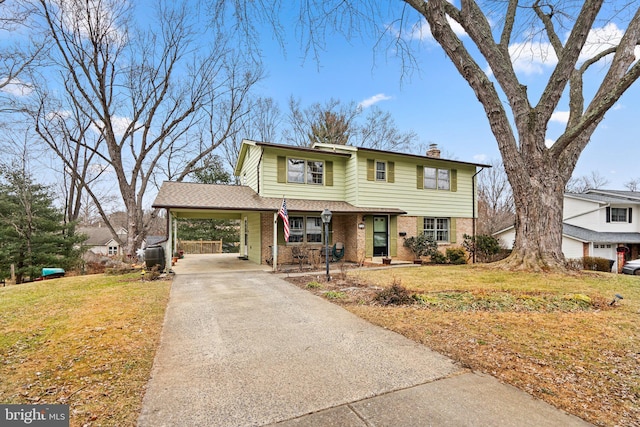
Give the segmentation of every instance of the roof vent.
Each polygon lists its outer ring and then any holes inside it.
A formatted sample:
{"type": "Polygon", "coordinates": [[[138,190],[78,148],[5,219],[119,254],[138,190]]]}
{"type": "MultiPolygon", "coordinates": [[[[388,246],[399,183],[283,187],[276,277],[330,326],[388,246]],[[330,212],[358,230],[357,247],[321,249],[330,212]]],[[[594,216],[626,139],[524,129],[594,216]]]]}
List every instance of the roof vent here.
{"type": "Polygon", "coordinates": [[[430,144],[428,149],[426,152],[426,156],[429,157],[436,158],[440,158],[441,151],[438,148],[437,144],[433,143],[431,144],[430,144]]]}

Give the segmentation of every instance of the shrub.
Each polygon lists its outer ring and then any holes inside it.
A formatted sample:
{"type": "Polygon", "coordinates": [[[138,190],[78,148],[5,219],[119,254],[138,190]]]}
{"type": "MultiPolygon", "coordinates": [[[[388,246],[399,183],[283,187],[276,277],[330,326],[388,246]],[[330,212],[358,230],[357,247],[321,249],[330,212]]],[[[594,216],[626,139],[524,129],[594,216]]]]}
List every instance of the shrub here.
{"type": "Polygon", "coordinates": [[[463,246],[472,257],[475,252],[477,262],[491,262],[496,261],[497,256],[500,252],[501,248],[499,240],[493,236],[487,235],[480,235],[472,236],[466,234],[462,235],[464,239],[463,246]]]}
{"type": "Polygon", "coordinates": [[[466,254],[463,248],[447,248],[446,251],[446,257],[449,263],[458,265],[462,264],[466,264],[466,254]]]}
{"type": "Polygon", "coordinates": [[[313,281],[308,283],[307,283],[306,287],[310,289],[317,289],[322,287],[322,286],[319,282],[315,281],[313,281]]]}
{"type": "Polygon", "coordinates": [[[382,305],[386,306],[391,305],[399,305],[412,304],[414,300],[412,296],[409,291],[398,283],[394,283],[389,287],[377,292],[375,299],[378,302],[382,305]]]}
{"type": "Polygon", "coordinates": [[[430,256],[437,251],[437,242],[433,239],[424,234],[419,235],[406,238],[405,237],[403,245],[407,248],[414,254],[414,258],[417,259],[423,256],[430,256]]]}
{"type": "Polygon", "coordinates": [[[445,255],[438,251],[437,251],[430,255],[430,260],[432,263],[439,264],[444,264],[447,262],[447,258],[445,255]]]}
{"type": "Polygon", "coordinates": [[[583,257],[583,267],[585,270],[589,270],[606,272],[610,272],[614,261],[605,258],[595,257],[583,257]]]}

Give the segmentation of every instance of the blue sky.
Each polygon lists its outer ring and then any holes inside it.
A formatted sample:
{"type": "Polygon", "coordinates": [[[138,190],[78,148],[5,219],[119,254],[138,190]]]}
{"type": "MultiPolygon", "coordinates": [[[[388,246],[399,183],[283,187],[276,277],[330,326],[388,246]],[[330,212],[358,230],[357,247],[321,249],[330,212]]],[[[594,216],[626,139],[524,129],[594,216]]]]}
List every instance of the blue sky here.
{"type": "MultiPolygon", "coordinates": [[[[422,31],[422,38],[414,44],[419,70],[402,78],[402,67],[397,57],[380,50],[374,50],[375,37],[364,40],[356,38],[349,42],[339,35],[329,34],[325,48],[317,63],[311,56],[305,58],[295,35],[295,23],[282,20],[283,27],[292,29],[285,40],[286,55],[271,34],[271,27],[263,26],[260,36],[267,78],[256,88],[259,95],[274,98],[286,114],[288,97],[299,99],[303,108],[314,103],[323,104],[333,98],[345,103],[353,102],[376,106],[391,113],[399,129],[403,131],[413,130],[419,136],[420,144],[437,143],[445,157],[466,161],[485,163],[501,158],[483,110],[472,91],[437,44],[429,37],[427,29],[422,31]]],[[[625,182],[640,177],[640,171],[636,166],[640,151],[638,142],[640,131],[640,81],[632,87],[606,116],[582,156],[573,176],[590,175],[594,170],[609,181],[609,188],[622,189],[625,182]]],[[[544,46],[523,43],[513,46],[513,50],[532,54],[521,54],[515,65],[523,81],[529,88],[532,103],[536,102],[532,94],[539,93],[549,74],[554,58],[544,46]]],[[[600,40],[614,39],[625,29],[610,21],[594,31],[594,46],[600,40]]],[[[558,110],[558,120],[549,123],[548,138],[552,142],[562,131],[568,108],[562,104],[558,110]]],[[[602,78],[605,67],[594,67],[593,77],[602,78]]],[[[294,11],[284,11],[294,16],[294,11]]]]}
{"type": "MultiPolygon", "coordinates": [[[[286,57],[275,41],[263,34],[263,46],[267,76],[258,89],[262,95],[272,97],[278,101],[282,110],[286,111],[288,98],[292,95],[306,106],[316,102],[322,103],[333,97],[346,103],[379,100],[374,104],[392,114],[399,129],[416,131],[422,144],[437,143],[445,155],[461,160],[484,163],[501,158],[483,110],[472,91],[437,44],[427,36],[421,42],[417,54],[421,70],[401,80],[401,67],[396,57],[373,50],[373,42],[357,40],[349,42],[338,36],[328,39],[325,53],[321,54],[319,64],[311,58],[303,59],[299,42],[292,38],[286,41],[286,57]]],[[[640,81],[622,97],[614,108],[609,111],[579,160],[574,176],[590,175],[594,170],[609,181],[608,188],[624,189],[624,183],[640,177],[640,170],[637,166],[640,155],[640,81]]],[[[518,74],[523,82],[528,85],[530,94],[539,93],[552,68],[534,54],[530,56],[522,55],[517,65],[518,74]]],[[[548,137],[551,142],[560,135],[566,124],[561,120],[567,117],[568,106],[559,106],[557,118],[549,124],[548,137]]],[[[601,39],[620,33],[625,28],[609,27],[598,29],[601,39]]],[[[605,68],[596,68],[592,75],[601,79],[605,68]]],[[[532,104],[538,101],[530,95],[532,104]]]]}

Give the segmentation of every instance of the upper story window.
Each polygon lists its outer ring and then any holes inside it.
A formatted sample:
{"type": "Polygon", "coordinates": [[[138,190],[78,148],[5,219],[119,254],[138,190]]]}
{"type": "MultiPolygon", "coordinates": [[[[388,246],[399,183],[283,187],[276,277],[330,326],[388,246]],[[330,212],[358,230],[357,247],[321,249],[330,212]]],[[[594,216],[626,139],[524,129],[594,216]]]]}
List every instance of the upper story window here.
{"type": "Polygon", "coordinates": [[[424,167],[424,188],[429,189],[447,190],[448,191],[451,187],[450,170],[446,169],[441,169],[430,167],[424,167]]]}
{"type": "Polygon", "coordinates": [[[632,223],[632,208],[608,207],[606,209],[606,223],[632,223]]]}
{"type": "Polygon", "coordinates": [[[611,222],[627,222],[627,209],[625,208],[611,208],[611,222]]]}
{"type": "Polygon", "coordinates": [[[323,184],[324,168],[324,161],[316,161],[292,158],[287,158],[287,181],[291,183],[323,184]]]}
{"type": "Polygon", "coordinates": [[[450,218],[435,218],[425,217],[424,220],[424,229],[423,233],[438,242],[449,242],[450,218]]]}
{"type": "Polygon", "coordinates": [[[387,166],[386,162],[380,161],[376,161],[375,165],[376,169],[375,168],[376,180],[379,181],[386,181],[387,177],[387,166]]]}

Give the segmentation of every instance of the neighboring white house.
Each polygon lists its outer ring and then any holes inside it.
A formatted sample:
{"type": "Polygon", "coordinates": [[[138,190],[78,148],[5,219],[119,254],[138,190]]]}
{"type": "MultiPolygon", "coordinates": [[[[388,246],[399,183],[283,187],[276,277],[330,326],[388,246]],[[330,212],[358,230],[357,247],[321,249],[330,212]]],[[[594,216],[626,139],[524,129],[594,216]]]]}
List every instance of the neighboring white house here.
{"type": "MultiPolygon", "coordinates": [[[[637,259],[640,254],[640,192],[609,190],[590,190],[581,194],[566,193],[564,197],[563,214],[563,232],[562,249],[566,258],[580,258],[586,256],[600,257],[616,261],[618,247],[626,247],[626,259],[637,259]]],[[[505,247],[511,248],[515,238],[515,230],[513,226],[493,234],[500,240],[505,247]]],[[[615,263],[613,271],[618,267],[615,263]]]]}

